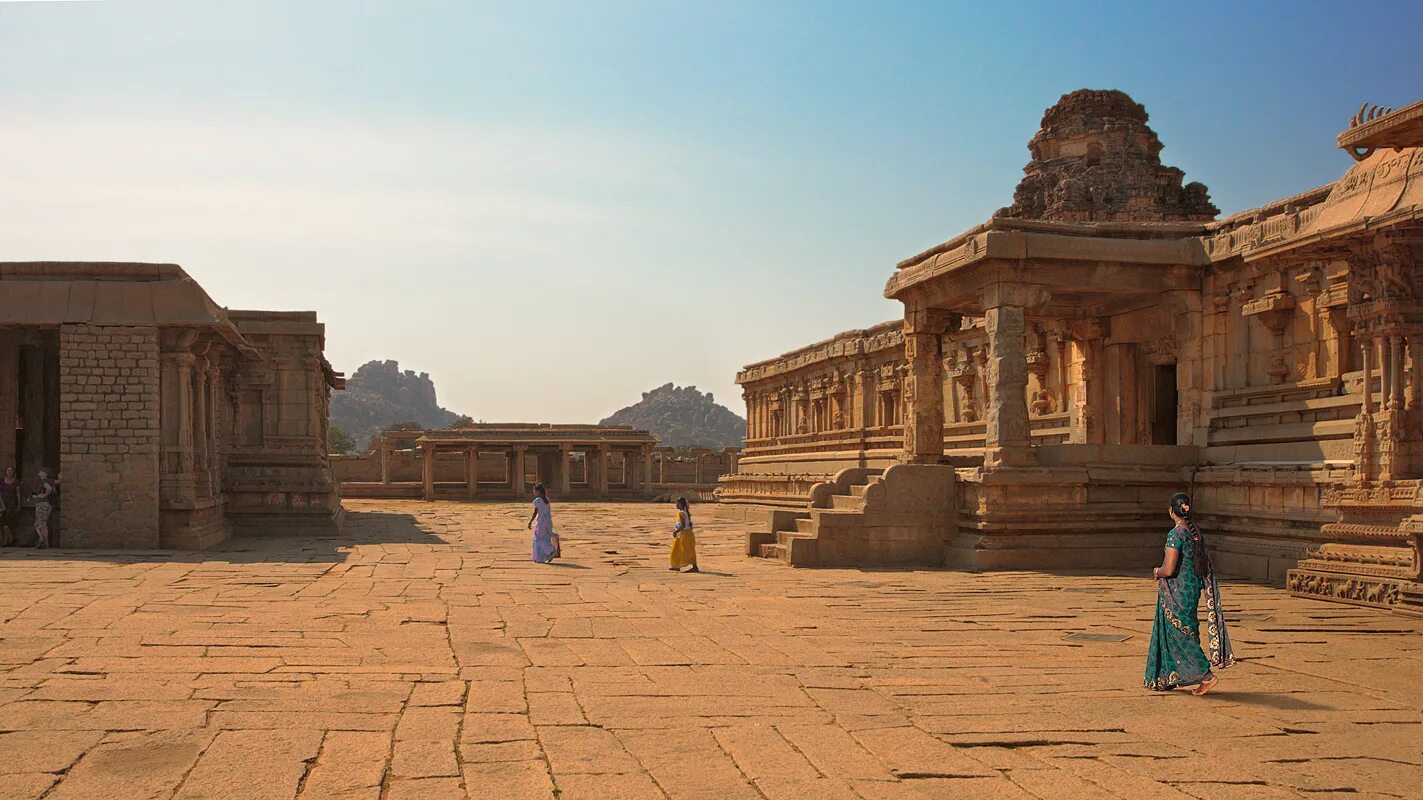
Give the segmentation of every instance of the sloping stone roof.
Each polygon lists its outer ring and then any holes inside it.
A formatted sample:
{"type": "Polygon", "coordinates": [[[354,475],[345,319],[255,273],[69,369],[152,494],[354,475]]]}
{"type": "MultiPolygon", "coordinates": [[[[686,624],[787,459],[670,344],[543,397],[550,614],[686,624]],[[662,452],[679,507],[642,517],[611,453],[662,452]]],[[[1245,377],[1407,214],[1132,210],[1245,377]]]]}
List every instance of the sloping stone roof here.
{"type": "Polygon", "coordinates": [[[225,309],[213,301],[196,281],[186,274],[178,265],[122,262],[0,262],[0,324],[23,325],[57,325],[210,327],[245,353],[253,350],[229,318],[225,309]]]}

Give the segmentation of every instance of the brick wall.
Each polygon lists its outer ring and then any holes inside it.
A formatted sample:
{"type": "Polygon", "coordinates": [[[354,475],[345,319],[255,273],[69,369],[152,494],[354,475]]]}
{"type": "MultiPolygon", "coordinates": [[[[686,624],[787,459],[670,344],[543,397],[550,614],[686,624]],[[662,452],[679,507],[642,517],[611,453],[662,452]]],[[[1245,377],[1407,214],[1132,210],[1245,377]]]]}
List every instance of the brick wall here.
{"type": "Polygon", "coordinates": [[[159,349],[157,328],[65,325],[60,328],[60,388],[62,496],[62,545],[73,547],[157,548],[159,544],[159,349]]]}

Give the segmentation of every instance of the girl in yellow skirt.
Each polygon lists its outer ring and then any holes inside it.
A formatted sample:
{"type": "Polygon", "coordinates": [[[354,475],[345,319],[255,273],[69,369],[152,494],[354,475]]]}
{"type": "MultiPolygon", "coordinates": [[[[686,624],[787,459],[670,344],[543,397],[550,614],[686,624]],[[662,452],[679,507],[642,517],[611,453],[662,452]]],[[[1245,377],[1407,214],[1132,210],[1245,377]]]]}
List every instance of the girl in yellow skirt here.
{"type": "Polygon", "coordinates": [[[679,498],[676,502],[678,517],[674,533],[674,541],[670,556],[670,570],[681,571],[692,573],[699,572],[697,564],[693,523],[688,503],[685,498],[679,498]]]}

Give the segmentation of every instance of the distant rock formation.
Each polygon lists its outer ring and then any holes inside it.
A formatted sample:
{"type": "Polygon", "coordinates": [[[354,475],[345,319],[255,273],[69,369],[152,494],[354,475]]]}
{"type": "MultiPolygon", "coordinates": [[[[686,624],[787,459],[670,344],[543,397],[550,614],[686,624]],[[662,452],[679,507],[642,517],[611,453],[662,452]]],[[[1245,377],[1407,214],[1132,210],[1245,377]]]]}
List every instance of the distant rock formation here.
{"type": "Polygon", "coordinates": [[[353,437],[359,449],[365,450],[373,437],[386,427],[403,422],[414,422],[425,428],[439,428],[451,425],[457,418],[457,414],[438,406],[434,384],[427,373],[416,373],[410,370],[402,371],[395,360],[373,361],[361,366],[347,381],[346,390],[333,393],[331,400],[331,422],[353,437]]]}
{"type": "Polygon", "coordinates": [[[1062,96],[1043,116],[1040,130],[1029,143],[1031,159],[1015,192],[1013,205],[999,210],[995,216],[1060,221],[1101,222],[1209,221],[1220,212],[1211,202],[1205,185],[1195,182],[1183,185],[1184,171],[1160,163],[1161,141],[1147,123],[1148,115],[1144,107],[1122,91],[1081,89],[1062,96]]]}
{"type": "Polygon", "coordinates": [[[641,402],[623,409],[602,420],[600,424],[625,424],[650,431],[660,439],[662,445],[675,447],[698,446],[716,449],[742,446],[746,421],[715,401],[711,393],[702,394],[694,386],[678,387],[668,383],[642,395],[641,402]]]}

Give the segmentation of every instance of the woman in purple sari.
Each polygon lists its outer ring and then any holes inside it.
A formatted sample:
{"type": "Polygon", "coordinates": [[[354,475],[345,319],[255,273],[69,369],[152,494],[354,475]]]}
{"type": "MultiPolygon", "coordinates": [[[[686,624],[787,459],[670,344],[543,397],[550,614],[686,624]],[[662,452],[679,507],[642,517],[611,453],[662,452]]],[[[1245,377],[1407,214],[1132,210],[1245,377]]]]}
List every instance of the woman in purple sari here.
{"type": "Polygon", "coordinates": [[[557,535],[553,531],[551,508],[544,485],[540,483],[534,486],[533,512],[528,526],[533,530],[532,559],[539,563],[548,563],[558,557],[560,548],[557,535]]]}
{"type": "Polygon", "coordinates": [[[1181,686],[1194,686],[1192,694],[1203,695],[1215,688],[1219,680],[1211,669],[1229,667],[1234,661],[1224,622],[1218,587],[1203,536],[1192,519],[1190,497],[1178,492],[1170,499],[1170,514],[1175,524],[1168,534],[1162,566],[1152,569],[1158,584],[1158,601],[1143,685],[1152,690],[1165,691],[1181,686]],[[1200,645],[1198,605],[1203,594],[1205,598],[1208,657],[1200,645]]]}

